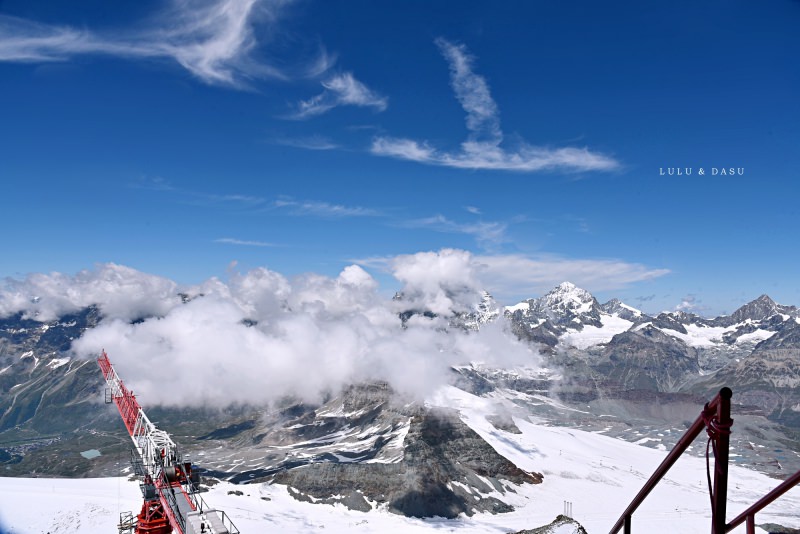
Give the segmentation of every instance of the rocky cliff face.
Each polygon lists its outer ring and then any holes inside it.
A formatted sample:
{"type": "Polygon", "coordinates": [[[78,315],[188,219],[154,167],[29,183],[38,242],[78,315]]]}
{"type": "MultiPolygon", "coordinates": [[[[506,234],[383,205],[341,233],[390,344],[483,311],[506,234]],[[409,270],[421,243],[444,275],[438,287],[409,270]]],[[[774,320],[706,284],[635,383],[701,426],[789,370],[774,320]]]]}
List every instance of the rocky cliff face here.
{"type": "Polygon", "coordinates": [[[605,347],[602,353],[603,360],[594,366],[607,381],[608,386],[624,390],[643,390],[665,392],[676,392],[689,376],[696,376],[700,369],[696,351],[651,325],[647,325],[642,328],[631,330],[615,335],[605,347]]]}
{"type": "Polygon", "coordinates": [[[78,338],[86,329],[94,327],[100,321],[97,308],[91,307],[50,322],[41,322],[24,318],[19,314],[0,319],[0,433],[26,425],[35,430],[45,433],[56,433],[74,429],[80,418],[75,406],[96,400],[95,394],[102,381],[92,369],[84,369],[86,360],[75,360],[69,351],[73,339],[78,338]]]}
{"type": "Polygon", "coordinates": [[[709,377],[699,382],[698,386],[709,386],[727,385],[737,392],[738,402],[755,406],[759,408],[772,419],[794,428],[800,428],[800,324],[793,320],[783,321],[778,331],[772,336],[756,345],[749,355],[736,361],[709,377]]]}
{"type": "Polygon", "coordinates": [[[768,295],[761,295],[760,297],[742,306],[729,316],[720,317],[715,320],[718,325],[725,326],[741,323],[748,321],[755,322],[767,321],[775,315],[797,317],[798,315],[798,309],[794,306],[786,306],[775,303],[768,295]]]}
{"type": "Polygon", "coordinates": [[[377,505],[385,504],[390,511],[410,516],[423,517],[439,516],[453,518],[462,513],[469,515],[478,512],[500,513],[514,509],[502,501],[502,495],[513,490],[513,486],[528,483],[537,484],[542,482],[542,474],[523,471],[501,456],[451,411],[418,408],[410,418],[408,432],[404,439],[402,459],[391,463],[355,463],[335,461],[315,463],[277,473],[272,480],[290,487],[290,493],[298,499],[330,503],[339,502],[351,508],[366,511],[377,505]]]}
{"type": "Polygon", "coordinates": [[[616,315],[621,318],[632,322],[636,324],[644,320],[648,317],[639,310],[627,305],[618,299],[614,298],[604,304],[601,304],[599,308],[604,313],[610,315],[616,315]]]}

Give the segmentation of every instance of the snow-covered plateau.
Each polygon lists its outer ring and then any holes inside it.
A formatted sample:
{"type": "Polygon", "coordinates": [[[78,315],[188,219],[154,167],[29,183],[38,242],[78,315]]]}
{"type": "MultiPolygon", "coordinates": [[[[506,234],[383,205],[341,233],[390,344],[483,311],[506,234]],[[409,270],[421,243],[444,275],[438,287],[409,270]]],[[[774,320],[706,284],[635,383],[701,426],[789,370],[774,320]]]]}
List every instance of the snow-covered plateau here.
{"type": "MultiPolygon", "coordinates": [[[[612,438],[599,433],[550,425],[533,417],[513,419],[521,434],[499,430],[486,419],[497,410],[498,399],[478,397],[449,386],[442,389],[427,403],[457,408],[462,420],[491,444],[494,449],[523,469],[544,473],[544,483],[515,486],[513,493],[502,496],[516,511],[502,514],[479,513],[454,519],[414,519],[391,513],[375,502],[371,512],[350,511],[341,505],[313,504],[294,499],[283,485],[218,483],[203,498],[214,507],[225,511],[243,533],[293,533],[416,532],[507,533],[546,525],[565,510],[565,502],[571,503],[571,515],[591,533],[607,532],[664,457],[666,452],[612,438]]],[[[22,478],[0,478],[0,533],[5,534],[105,534],[116,531],[120,511],[138,511],[141,501],[138,484],[125,478],[82,479],[22,478]]],[[[704,459],[682,457],[633,517],[634,531],[649,533],[708,533],[710,526],[710,509],[704,459]]],[[[734,517],[780,483],[758,472],[734,465],[730,467],[728,518],[734,517]]],[[[795,488],[757,515],[756,524],[773,523],[800,529],[800,488],[795,488]]],[[[559,527],[557,531],[574,532],[570,527],[559,527]]],[[[744,532],[743,526],[733,532],[744,532]]]]}

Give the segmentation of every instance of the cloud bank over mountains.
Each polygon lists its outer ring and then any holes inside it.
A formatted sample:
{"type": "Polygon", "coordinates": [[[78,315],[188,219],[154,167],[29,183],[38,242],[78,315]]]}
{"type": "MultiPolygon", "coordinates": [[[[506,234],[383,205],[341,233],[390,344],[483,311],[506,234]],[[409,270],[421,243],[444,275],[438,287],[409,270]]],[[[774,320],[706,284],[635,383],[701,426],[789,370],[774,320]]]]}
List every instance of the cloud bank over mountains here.
{"type": "Polygon", "coordinates": [[[290,395],[313,402],[345,385],[368,380],[385,380],[402,393],[421,399],[451,380],[451,366],[473,362],[505,367],[539,365],[538,353],[512,336],[503,317],[473,333],[449,326],[449,321],[455,314],[476,310],[484,290],[515,283],[541,284],[544,290],[565,279],[595,282],[588,287],[614,286],[659,276],[667,271],[616,261],[534,259],[515,256],[476,256],[465,250],[445,249],[372,260],[372,266],[388,270],[401,285],[402,299],[393,299],[365,269],[358,265],[348,265],[335,278],[313,273],[290,278],[261,266],[244,273],[231,271],[226,280],[211,278],[196,286],[182,286],[171,280],[110,262],[71,276],[60,273],[32,274],[23,279],[6,279],[0,290],[0,318],[21,312],[24,317],[45,322],[96,304],[103,318],[100,324],[73,342],[72,350],[78,357],[94,358],[105,348],[121,373],[144,402],[172,405],[223,406],[233,403],[265,403],[290,395]],[[407,310],[417,312],[403,323],[399,315],[407,310]]]}
{"type": "Polygon", "coordinates": [[[289,395],[313,402],[347,384],[368,380],[385,380],[400,392],[421,399],[449,381],[451,365],[473,362],[507,366],[538,366],[538,355],[507,332],[502,320],[476,333],[448,328],[448,315],[475,307],[482,287],[465,251],[445,251],[398,258],[395,272],[409,298],[399,301],[380,293],[377,281],[360,266],[348,266],[335,278],[310,273],[291,279],[264,268],[232,274],[226,282],[214,277],[197,286],[180,287],[175,282],[111,263],[69,277],[60,273],[31,275],[23,280],[8,280],[0,296],[0,315],[22,312],[43,322],[91,304],[98,305],[104,318],[101,323],[73,342],[73,353],[82,358],[96,357],[104,348],[128,384],[145,403],[196,406],[223,406],[233,403],[264,403],[289,395]],[[414,316],[404,324],[398,314],[408,309],[434,311],[439,317],[414,316]]]}
{"type": "Polygon", "coordinates": [[[74,312],[91,305],[97,305],[104,316],[128,321],[151,315],[162,316],[181,303],[178,286],[175,282],[159,276],[144,273],[128,267],[111,263],[99,265],[94,271],[84,270],[73,276],[56,272],[48,274],[32,273],[22,280],[8,278],[4,280],[5,287],[0,287],[0,317],[22,312],[24,316],[42,321],[52,321],[65,314],[74,312]]]}

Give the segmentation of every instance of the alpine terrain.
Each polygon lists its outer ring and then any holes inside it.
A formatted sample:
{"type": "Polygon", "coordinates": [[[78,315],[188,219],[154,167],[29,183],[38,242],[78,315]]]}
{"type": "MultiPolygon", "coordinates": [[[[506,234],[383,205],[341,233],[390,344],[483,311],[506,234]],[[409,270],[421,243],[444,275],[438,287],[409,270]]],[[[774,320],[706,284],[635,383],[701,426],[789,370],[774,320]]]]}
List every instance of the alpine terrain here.
{"type": "MultiPolygon", "coordinates": [[[[363,513],[379,508],[401,516],[453,518],[513,512],[529,487],[546,488],[565,475],[532,449],[520,449],[520,437],[533,431],[531,424],[597,433],[648,448],[666,450],[674,444],[708,399],[724,385],[734,389],[732,462],[774,477],[800,470],[800,313],[796,307],[778,304],[764,294],[727,316],[707,318],[685,312],[666,312],[651,316],[615,299],[601,304],[588,292],[565,281],[543,296],[501,308],[487,292],[474,297],[472,307],[444,316],[399,294],[395,298],[397,328],[410,329],[415,321],[437,321],[442,332],[477,340],[477,333],[490,327],[528,347],[541,361],[506,367],[475,361],[452,366],[440,392],[422,399],[398,391],[386,381],[365,381],[330,390],[315,403],[289,394],[266,406],[235,403],[221,408],[153,406],[147,411],[203,470],[204,483],[267,484],[283,487],[295,501],[336,506],[363,513]],[[530,461],[522,462],[509,449],[530,451],[530,461]],[[481,400],[480,418],[464,409],[481,400]]],[[[106,321],[99,306],[90,306],[48,321],[18,313],[0,318],[0,468],[6,477],[83,477],[129,475],[129,442],[115,411],[103,403],[103,381],[92,356],[75,352],[73,342],[106,321]]],[[[563,532],[556,527],[572,523],[561,517],[547,528],[523,532],[563,532]]],[[[597,458],[584,461],[602,463],[603,451],[597,449],[597,458]]],[[[691,453],[702,456],[706,447],[696,446],[691,453]]],[[[133,322],[157,321],[159,317],[141,317],[133,322]]],[[[257,320],[241,326],[256,329],[257,320]]],[[[183,307],[193,300],[183,295],[183,307]]]]}

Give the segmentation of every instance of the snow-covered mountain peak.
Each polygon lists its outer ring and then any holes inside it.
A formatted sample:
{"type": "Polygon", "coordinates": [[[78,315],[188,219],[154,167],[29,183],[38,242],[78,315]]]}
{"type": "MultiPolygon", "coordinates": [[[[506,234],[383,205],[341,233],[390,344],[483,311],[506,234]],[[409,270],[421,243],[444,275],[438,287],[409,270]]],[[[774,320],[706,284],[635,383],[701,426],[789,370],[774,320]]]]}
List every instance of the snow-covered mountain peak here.
{"type": "Polygon", "coordinates": [[[565,281],[561,283],[554,289],[558,290],[565,291],[573,291],[579,289],[577,286],[572,283],[568,281],[565,281]]]}
{"type": "Polygon", "coordinates": [[[564,298],[577,299],[583,301],[590,300],[594,297],[587,291],[578,287],[570,282],[566,281],[559,284],[545,296],[558,296],[564,298]]]}
{"type": "Polygon", "coordinates": [[[569,282],[562,282],[561,284],[549,292],[541,298],[541,303],[551,309],[557,310],[565,308],[578,313],[588,312],[596,302],[593,296],[587,291],[569,282]]]}
{"type": "Polygon", "coordinates": [[[611,315],[616,315],[627,320],[633,321],[643,316],[643,312],[633,307],[626,304],[618,299],[614,298],[601,305],[600,308],[604,313],[611,315]]]}

